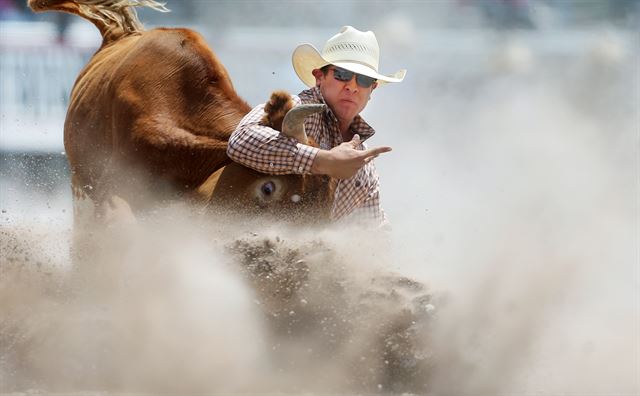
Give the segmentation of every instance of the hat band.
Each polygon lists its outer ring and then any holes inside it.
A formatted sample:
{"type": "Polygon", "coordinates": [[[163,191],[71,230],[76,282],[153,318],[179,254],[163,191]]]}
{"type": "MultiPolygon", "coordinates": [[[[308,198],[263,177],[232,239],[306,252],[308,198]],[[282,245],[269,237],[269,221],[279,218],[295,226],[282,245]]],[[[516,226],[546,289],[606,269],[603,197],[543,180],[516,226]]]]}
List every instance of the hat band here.
{"type": "Polygon", "coordinates": [[[366,67],[374,71],[374,72],[378,73],[377,67],[375,67],[371,64],[366,62],[359,61],[351,59],[347,59],[331,60],[324,58],[325,61],[329,61],[329,63],[353,63],[361,65],[366,67]]]}

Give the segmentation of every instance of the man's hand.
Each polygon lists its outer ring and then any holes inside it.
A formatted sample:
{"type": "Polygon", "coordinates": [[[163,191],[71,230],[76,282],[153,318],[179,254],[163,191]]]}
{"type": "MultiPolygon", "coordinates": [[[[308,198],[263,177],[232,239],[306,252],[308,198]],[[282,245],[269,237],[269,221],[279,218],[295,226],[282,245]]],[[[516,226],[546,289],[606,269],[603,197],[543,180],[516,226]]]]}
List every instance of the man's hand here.
{"type": "Polygon", "coordinates": [[[382,153],[392,151],[391,147],[377,147],[366,150],[357,150],[356,147],[360,145],[360,137],[356,134],[351,141],[342,143],[341,145],[337,146],[330,150],[320,150],[317,155],[312,165],[311,172],[314,174],[324,174],[334,178],[343,179],[347,179],[356,174],[359,169],[382,153]]]}

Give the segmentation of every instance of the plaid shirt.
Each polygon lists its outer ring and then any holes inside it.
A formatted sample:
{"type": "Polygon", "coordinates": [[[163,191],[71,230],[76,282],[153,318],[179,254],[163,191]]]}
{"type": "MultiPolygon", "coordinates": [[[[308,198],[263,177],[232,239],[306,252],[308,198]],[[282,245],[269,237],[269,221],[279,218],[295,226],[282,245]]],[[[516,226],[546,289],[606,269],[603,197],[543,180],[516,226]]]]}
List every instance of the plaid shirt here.
{"type": "MultiPolygon", "coordinates": [[[[264,103],[257,106],[243,118],[229,140],[227,155],[235,161],[260,172],[270,174],[311,174],[311,167],[319,149],[299,143],[296,139],[281,135],[280,133],[260,123],[264,113],[264,103]]],[[[380,206],[379,193],[379,178],[372,160],[362,168],[351,178],[338,180],[336,186],[334,203],[331,214],[331,220],[351,219],[361,221],[372,221],[379,225],[386,224],[386,215],[380,206]]],[[[328,150],[343,143],[337,119],[328,106],[325,112],[313,114],[305,119],[305,130],[308,136],[314,139],[319,145],[320,149],[328,150]]],[[[292,97],[295,105],[313,103],[325,103],[319,89],[314,87],[292,97]]],[[[350,127],[352,132],[359,135],[363,142],[376,132],[358,114],[350,127]]],[[[362,142],[356,149],[365,151],[366,145],[362,142]]]]}

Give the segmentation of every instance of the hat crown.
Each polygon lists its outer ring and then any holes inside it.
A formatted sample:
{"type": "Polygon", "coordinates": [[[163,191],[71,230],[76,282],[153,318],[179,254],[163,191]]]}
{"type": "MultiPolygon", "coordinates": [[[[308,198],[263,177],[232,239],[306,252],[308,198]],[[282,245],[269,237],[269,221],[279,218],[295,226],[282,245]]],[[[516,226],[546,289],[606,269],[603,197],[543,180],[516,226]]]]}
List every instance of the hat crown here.
{"type": "Polygon", "coordinates": [[[353,62],[362,64],[371,68],[377,72],[379,64],[379,46],[376,38],[373,32],[369,31],[365,32],[360,31],[350,26],[344,26],[339,33],[330,38],[324,46],[322,56],[331,63],[346,62],[353,62]]]}
{"type": "Polygon", "coordinates": [[[391,75],[386,75],[378,73],[379,63],[379,46],[374,33],[370,31],[362,32],[350,26],[345,26],[340,29],[339,33],[330,38],[325,44],[322,52],[318,51],[312,44],[304,43],[297,46],[292,55],[292,62],[295,72],[305,85],[312,87],[316,86],[317,82],[313,72],[315,70],[331,64],[349,71],[376,79],[379,87],[382,84],[400,82],[405,78],[406,70],[402,69],[391,75]]]}

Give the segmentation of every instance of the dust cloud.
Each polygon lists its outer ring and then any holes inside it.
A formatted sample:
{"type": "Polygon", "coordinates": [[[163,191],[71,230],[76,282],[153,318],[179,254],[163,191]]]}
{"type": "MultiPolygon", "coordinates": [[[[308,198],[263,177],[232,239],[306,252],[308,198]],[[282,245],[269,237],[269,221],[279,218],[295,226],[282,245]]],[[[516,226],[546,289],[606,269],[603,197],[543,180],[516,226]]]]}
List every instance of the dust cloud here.
{"type": "MultiPolygon", "coordinates": [[[[14,220],[2,222],[0,297],[0,391],[208,394],[257,393],[355,393],[460,395],[555,394],[632,395],[640,393],[640,323],[638,142],[639,104],[638,39],[620,32],[607,31],[575,36],[566,34],[541,40],[515,35],[508,40],[482,33],[471,43],[460,41],[462,51],[420,50],[396,43],[402,54],[390,51],[390,59],[406,59],[410,73],[403,84],[379,88],[364,115],[379,131],[370,145],[391,145],[394,151],[377,159],[383,190],[383,204],[392,221],[393,231],[381,234],[344,226],[326,229],[296,229],[257,220],[208,218],[176,204],[134,224],[85,235],[85,248],[69,253],[73,233],[64,223],[14,220]]],[[[22,198],[30,209],[44,203],[32,201],[27,190],[22,198]]]]}
{"type": "Polygon", "coordinates": [[[57,248],[49,249],[42,242],[40,233],[27,229],[3,230],[2,325],[0,336],[4,353],[1,369],[3,391],[34,389],[55,392],[94,390],[113,392],[166,392],[173,393],[340,392],[424,390],[430,362],[422,353],[429,350],[425,329],[431,325],[432,297],[425,285],[389,271],[382,264],[392,257],[378,248],[389,238],[372,235],[366,253],[334,229],[302,231],[243,221],[244,227],[219,217],[205,220],[194,218],[192,208],[169,207],[133,225],[118,226],[86,236],[74,243],[73,269],[65,259],[56,260],[55,250],[68,247],[69,234],[60,233],[57,248]]]}
{"type": "Polygon", "coordinates": [[[396,259],[405,270],[446,290],[450,298],[438,317],[435,333],[436,373],[432,382],[434,394],[638,394],[640,390],[640,325],[639,212],[640,72],[638,36],[604,29],[578,33],[556,32],[538,42],[517,31],[505,36],[479,35],[472,51],[464,40],[455,43],[473,54],[464,56],[458,51],[415,51],[415,64],[425,64],[403,92],[387,95],[379,91],[373,114],[384,113],[386,107],[395,109],[393,120],[381,119],[385,133],[379,143],[391,145],[403,161],[379,161],[383,186],[397,192],[384,203],[392,208],[404,208],[393,213],[396,259]],[[396,103],[409,103],[398,111],[396,103]]]}

